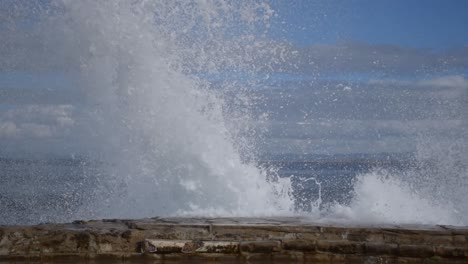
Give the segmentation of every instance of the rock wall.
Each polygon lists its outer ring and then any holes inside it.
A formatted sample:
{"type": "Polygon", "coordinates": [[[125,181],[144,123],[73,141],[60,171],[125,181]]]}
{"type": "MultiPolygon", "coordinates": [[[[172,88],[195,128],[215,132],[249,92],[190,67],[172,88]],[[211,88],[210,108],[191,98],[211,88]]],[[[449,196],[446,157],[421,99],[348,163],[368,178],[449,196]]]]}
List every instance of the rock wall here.
{"type": "Polygon", "coordinates": [[[468,227],[436,226],[391,226],[328,225],[311,223],[305,218],[256,218],[157,218],[137,220],[119,220],[79,221],[69,224],[48,224],[33,226],[0,226],[0,263],[34,262],[53,263],[177,263],[188,261],[192,263],[289,263],[293,262],[300,263],[468,263],[468,227]]]}

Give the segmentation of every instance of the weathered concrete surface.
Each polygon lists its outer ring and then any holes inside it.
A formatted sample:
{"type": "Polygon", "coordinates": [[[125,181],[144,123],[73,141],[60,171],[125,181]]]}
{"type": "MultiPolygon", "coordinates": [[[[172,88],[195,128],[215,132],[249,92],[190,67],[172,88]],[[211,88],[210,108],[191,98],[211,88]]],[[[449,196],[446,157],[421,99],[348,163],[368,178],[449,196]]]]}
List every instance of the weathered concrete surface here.
{"type": "Polygon", "coordinates": [[[289,263],[293,262],[300,263],[468,263],[468,227],[436,226],[391,226],[326,225],[313,223],[304,218],[289,217],[285,218],[158,218],[135,220],[78,221],[70,224],[49,224],[33,226],[0,226],[0,262],[13,263],[21,262],[64,263],[177,263],[183,262],[197,263],[289,263]]]}

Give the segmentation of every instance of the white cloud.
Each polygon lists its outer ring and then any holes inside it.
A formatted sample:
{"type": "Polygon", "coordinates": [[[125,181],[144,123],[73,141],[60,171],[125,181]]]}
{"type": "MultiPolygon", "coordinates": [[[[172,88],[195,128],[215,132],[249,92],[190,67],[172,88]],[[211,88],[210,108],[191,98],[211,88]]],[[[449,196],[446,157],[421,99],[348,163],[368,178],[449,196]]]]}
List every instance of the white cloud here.
{"type": "Polygon", "coordinates": [[[52,125],[48,125],[32,123],[26,123],[20,125],[20,131],[22,132],[22,136],[24,137],[41,138],[46,138],[54,136],[54,134],[58,134],[55,132],[58,132],[56,128],[52,125]]]}
{"type": "MultiPolygon", "coordinates": [[[[449,142],[462,138],[466,138],[468,106],[468,79],[461,75],[449,75],[419,80],[377,79],[364,83],[352,83],[352,91],[343,94],[343,87],[348,84],[336,81],[299,84],[287,91],[288,97],[283,99],[276,93],[265,91],[265,100],[268,104],[271,118],[269,123],[265,125],[265,131],[268,131],[268,142],[266,148],[271,152],[316,153],[379,152],[399,152],[414,151],[419,138],[431,135],[437,142],[449,142]],[[287,105],[287,109],[278,109],[277,105],[287,105]]],[[[280,92],[286,93],[285,89],[280,92]]]]}
{"type": "Polygon", "coordinates": [[[445,76],[432,79],[424,80],[417,83],[420,86],[425,87],[436,88],[432,93],[437,96],[447,99],[455,99],[459,98],[464,97],[468,90],[468,81],[463,76],[457,75],[450,76],[445,76]]]}
{"type": "Polygon", "coordinates": [[[371,85],[392,85],[403,86],[414,85],[414,82],[406,80],[396,79],[370,79],[367,83],[371,85]]]}
{"type": "Polygon", "coordinates": [[[449,76],[445,76],[432,79],[424,80],[417,82],[419,85],[426,86],[440,87],[455,88],[468,88],[468,80],[465,79],[464,76],[456,75],[453,75],[449,76]]]}
{"type": "Polygon", "coordinates": [[[74,107],[70,105],[20,105],[10,109],[0,115],[0,139],[9,139],[13,138],[17,139],[36,138],[48,138],[61,136],[65,134],[74,126],[75,122],[72,115],[74,107]]]}
{"type": "Polygon", "coordinates": [[[8,121],[6,122],[0,122],[0,138],[8,138],[15,137],[18,133],[18,129],[15,123],[8,121]]]}
{"type": "Polygon", "coordinates": [[[310,153],[321,154],[354,153],[404,152],[415,151],[419,139],[430,135],[436,142],[450,142],[465,137],[465,128],[462,120],[344,120],[310,120],[309,123],[300,122],[299,124],[283,122],[271,122],[268,126],[269,136],[265,143],[265,148],[271,153],[310,153]]]}
{"type": "MultiPolygon", "coordinates": [[[[398,76],[402,75],[411,76],[430,73],[437,73],[445,70],[454,69],[468,69],[468,49],[467,47],[450,50],[437,51],[424,49],[411,48],[395,45],[380,45],[356,42],[351,41],[334,44],[315,44],[305,47],[300,47],[290,43],[284,46],[281,60],[278,59],[277,69],[281,72],[287,72],[295,74],[318,74],[329,73],[342,75],[352,73],[385,73],[386,76],[398,76]]],[[[269,58],[263,58],[263,60],[256,60],[262,63],[269,58]]],[[[272,47],[280,43],[271,43],[272,47]]]]}
{"type": "Polygon", "coordinates": [[[460,75],[447,75],[445,76],[441,76],[434,78],[418,80],[393,79],[371,79],[366,83],[373,85],[383,85],[404,86],[412,86],[427,87],[450,88],[468,88],[468,80],[464,76],[460,75]]]}

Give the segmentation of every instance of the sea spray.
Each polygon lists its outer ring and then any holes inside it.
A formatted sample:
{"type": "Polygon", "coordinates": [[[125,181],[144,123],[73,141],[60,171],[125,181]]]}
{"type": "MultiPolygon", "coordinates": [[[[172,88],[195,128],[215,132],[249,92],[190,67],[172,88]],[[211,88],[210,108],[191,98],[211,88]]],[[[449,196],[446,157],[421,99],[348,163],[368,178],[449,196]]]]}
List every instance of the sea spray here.
{"type": "Polygon", "coordinates": [[[214,91],[209,90],[207,81],[199,78],[196,74],[222,73],[234,70],[241,72],[247,79],[254,69],[245,67],[243,49],[229,50],[238,41],[228,44],[227,38],[241,39],[245,46],[254,44],[256,40],[252,34],[247,40],[241,27],[250,28],[249,23],[258,23],[257,18],[243,17],[247,11],[256,13],[259,7],[267,20],[269,11],[268,5],[240,4],[233,5],[221,2],[201,1],[168,3],[164,1],[58,1],[54,3],[59,13],[47,21],[48,32],[58,32],[59,45],[70,58],[67,64],[77,71],[78,86],[86,96],[87,123],[91,136],[90,142],[95,142],[94,150],[108,165],[103,167],[101,185],[95,192],[95,201],[83,210],[92,210],[95,217],[143,217],[187,213],[202,214],[204,210],[218,211],[230,215],[256,215],[289,213],[292,202],[289,192],[288,179],[269,177],[249,161],[243,160],[241,151],[249,150],[241,137],[244,121],[239,114],[235,120],[229,118],[235,112],[225,111],[223,98],[214,91]],[[238,33],[232,36],[226,36],[226,29],[232,27],[230,19],[235,20],[238,33]],[[233,17],[226,19],[221,17],[227,14],[233,17]]]}
{"type": "Polygon", "coordinates": [[[406,178],[400,174],[393,174],[384,170],[376,170],[372,172],[358,176],[354,185],[353,197],[348,205],[342,204],[335,204],[330,206],[320,221],[337,222],[346,222],[366,224],[380,223],[393,224],[442,224],[461,225],[465,224],[466,219],[460,217],[455,205],[449,200],[434,200],[433,196],[427,194],[411,187],[406,178]]]}
{"type": "MultiPolygon", "coordinates": [[[[400,224],[404,223],[419,224],[435,224],[468,225],[468,210],[466,194],[468,187],[468,139],[467,135],[468,128],[465,115],[467,106],[468,86],[466,83],[457,89],[458,96],[462,99],[452,106],[452,112],[440,111],[435,111],[432,117],[435,120],[445,120],[455,116],[449,133],[442,134],[436,129],[422,133],[418,133],[416,137],[416,152],[405,163],[402,169],[387,170],[377,167],[370,172],[358,175],[353,185],[352,199],[347,203],[328,205],[321,215],[323,221],[352,221],[360,223],[385,223],[400,224]]],[[[431,99],[436,102],[445,100],[444,95],[436,92],[431,99]]]]}

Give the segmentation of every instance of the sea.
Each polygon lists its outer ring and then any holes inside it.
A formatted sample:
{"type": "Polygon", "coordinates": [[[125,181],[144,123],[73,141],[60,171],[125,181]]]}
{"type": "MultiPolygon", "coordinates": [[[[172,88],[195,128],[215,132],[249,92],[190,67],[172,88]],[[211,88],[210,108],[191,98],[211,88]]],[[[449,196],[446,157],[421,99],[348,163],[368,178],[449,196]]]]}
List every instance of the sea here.
{"type": "MultiPolygon", "coordinates": [[[[103,199],[96,196],[96,191],[101,189],[100,184],[107,184],[99,180],[103,177],[101,167],[113,165],[90,160],[82,157],[64,158],[44,158],[0,158],[0,225],[12,225],[35,224],[54,222],[66,222],[93,218],[93,214],[86,213],[82,215],[83,209],[94,203],[91,199],[103,199]]],[[[405,170],[414,164],[408,154],[391,154],[367,155],[363,154],[345,155],[289,155],[265,155],[264,159],[258,162],[258,167],[271,174],[290,179],[292,185],[291,194],[294,198],[294,208],[291,214],[297,213],[306,214],[315,209],[322,209],[332,204],[349,205],[354,195],[354,186],[358,176],[377,170],[384,170],[396,172],[405,170]]],[[[147,216],[161,216],[156,214],[147,216]]]]}

